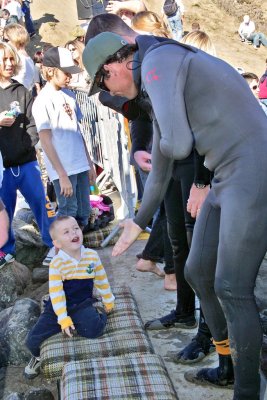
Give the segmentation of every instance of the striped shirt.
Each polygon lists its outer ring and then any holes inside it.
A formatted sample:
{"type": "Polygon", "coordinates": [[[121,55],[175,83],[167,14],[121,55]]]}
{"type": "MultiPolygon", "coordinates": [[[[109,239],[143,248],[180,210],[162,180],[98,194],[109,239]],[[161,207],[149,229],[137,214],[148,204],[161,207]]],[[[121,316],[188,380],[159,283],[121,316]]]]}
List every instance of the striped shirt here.
{"type": "Polygon", "coordinates": [[[67,304],[69,300],[68,295],[64,290],[64,281],[72,281],[75,291],[75,295],[80,297],[80,302],[85,301],[84,294],[85,280],[90,280],[86,294],[87,298],[90,297],[90,292],[89,288],[92,287],[92,278],[94,281],[94,285],[101,296],[106,309],[109,311],[113,309],[115,297],[113,295],[104,268],[96,251],[87,248],[81,247],[81,259],[78,261],[61,250],[59,252],[52,260],[49,267],[49,293],[53,309],[58,318],[58,322],[61,326],[62,330],[74,324],[73,323],[67,312],[67,304]]]}

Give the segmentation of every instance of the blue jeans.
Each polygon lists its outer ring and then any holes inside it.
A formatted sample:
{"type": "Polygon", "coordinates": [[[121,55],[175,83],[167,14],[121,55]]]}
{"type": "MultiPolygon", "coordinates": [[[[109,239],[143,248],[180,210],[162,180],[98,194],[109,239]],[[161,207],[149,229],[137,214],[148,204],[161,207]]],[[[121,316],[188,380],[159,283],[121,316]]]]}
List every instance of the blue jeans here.
{"type": "Polygon", "coordinates": [[[90,186],[88,174],[88,170],[74,175],[69,176],[72,185],[73,191],[73,195],[70,197],[66,197],[60,194],[60,186],[59,179],[52,181],[55,189],[58,205],[58,209],[57,216],[65,215],[74,217],[80,225],[85,226],[88,224],[88,220],[90,213],[90,204],[89,200],[90,192],[90,186]]]}
{"type": "MultiPolygon", "coordinates": [[[[92,304],[93,302],[91,298],[79,304],[68,308],[68,314],[71,318],[75,327],[77,333],[81,336],[88,338],[96,338],[103,335],[107,321],[107,317],[106,313],[100,314],[92,304]]],[[[50,337],[61,332],[61,328],[57,321],[57,317],[52,307],[50,299],[48,301],[44,311],[40,316],[37,322],[28,334],[26,341],[26,345],[31,352],[35,357],[39,357],[41,343],[50,337]]]]}
{"type": "Polygon", "coordinates": [[[8,168],[4,170],[2,187],[0,190],[0,196],[5,205],[10,220],[9,237],[8,241],[2,249],[6,253],[15,254],[15,239],[11,224],[13,219],[16,203],[17,195],[16,191],[19,190],[28,203],[34,215],[41,233],[43,241],[49,248],[53,247],[52,241],[49,232],[49,226],[54,221],[55,213],[48,199],[45,195],[44,188],[41,179],[40,169],[36,160],[16,167],[8,168]]]}
{"type": "Polygon", "coordinates": [[[30,3],[27,1],[23,1],[22,10],[24,14],[25,23],[26,29],[29,34],[35,33],[35,29],[33,23],[30,11],[30,3]]]}
{"type": "Polygon", "coordinates": [[[255,33],[250,35],[247,39],[252,41],[254,46],[260,47],[260,44],[264,45],[262,46],[267,46],[267,39],[264,34],[259,32],[260,33],[255,33]]]}
{"type": "Polygon", "coordinates": [[[183,25],[180,14],[176,15],[167,18],[172,32],[173,38],[174,39],[178,41],[181,40],[183,33],[183,25]]]}

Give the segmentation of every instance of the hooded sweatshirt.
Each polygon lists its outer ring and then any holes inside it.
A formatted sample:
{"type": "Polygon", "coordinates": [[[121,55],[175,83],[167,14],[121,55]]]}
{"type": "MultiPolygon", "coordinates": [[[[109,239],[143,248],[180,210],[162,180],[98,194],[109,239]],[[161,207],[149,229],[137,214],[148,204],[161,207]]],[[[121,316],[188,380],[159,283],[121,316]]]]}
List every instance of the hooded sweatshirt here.
{"type": "Polygon", "coordinates": [[[32,115],[32,105],[33,99],[29,91],[21,84],[14,80],[13,79],[9,86],[5,88],[0,88],[0,112],[11,109],[11,102],[18,101],[21,113],[17,116],[12,126],[8,127],[0,126],[0,150],[2,154],[4,167],[6,168],[21,165],[36,160],[35,144],[38,142],[38,136],[33,116],[32,115]]]}

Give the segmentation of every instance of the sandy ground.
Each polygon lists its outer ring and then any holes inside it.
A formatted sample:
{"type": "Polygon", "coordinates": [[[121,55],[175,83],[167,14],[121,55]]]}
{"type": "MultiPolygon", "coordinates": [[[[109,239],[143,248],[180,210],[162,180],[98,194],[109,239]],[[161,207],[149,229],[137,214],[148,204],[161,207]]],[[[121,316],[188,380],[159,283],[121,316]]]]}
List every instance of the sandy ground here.
{"type": "MultiPolygon", "coordinates": [[[[210,36],[214,43],[218,56],[236,67],[242,67],[244,70],[256,73],[261,76],[265,69],[265,62],[267,55],[267,49],[263,47],[256,51],[252,46],[241,43],[238,36],[237,31],[239,25],[241,21],[237,18],[233,17],[229,15],[215,4],[213,0],[183,0],[185,5],[186,10],[184,24],[185,31],[190,31],[192,22],[196,20],[200,23],[201,29],[206,31],[210,36]]],[[[76,0],[55,0],[51,2],[40,0],[34,0],[30,8],[40,34],[31,40],[30,51],[32,54],[36,49],[40,49],[45,43],[50,43],[54,45],[63,45],[72,38],[70,32],[76,24],[84,22],[78,20],[76,4],[76,0]]],[[[262,5],[262,9],[267,19],[267,3],[262,5]]],[[[259,0],[254,0],[255,4],[259,0]]]]}

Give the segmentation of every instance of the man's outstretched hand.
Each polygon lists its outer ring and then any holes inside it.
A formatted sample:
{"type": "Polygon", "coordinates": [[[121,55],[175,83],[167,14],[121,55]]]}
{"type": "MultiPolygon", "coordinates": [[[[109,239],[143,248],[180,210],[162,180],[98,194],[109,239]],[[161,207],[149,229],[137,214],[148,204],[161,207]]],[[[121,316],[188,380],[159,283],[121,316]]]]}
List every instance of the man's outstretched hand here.
{"type": "Polygon", "coordinates": [[[120,227],[124,229],[118,241],[114,247],[112,252],[112,256],[118,256],[120,255],[128,249],[135,241],[139,235],[142,231],[142,230],[138,225],[134,223],[132,219],[127,219],[120,223],[120,227]]]}

